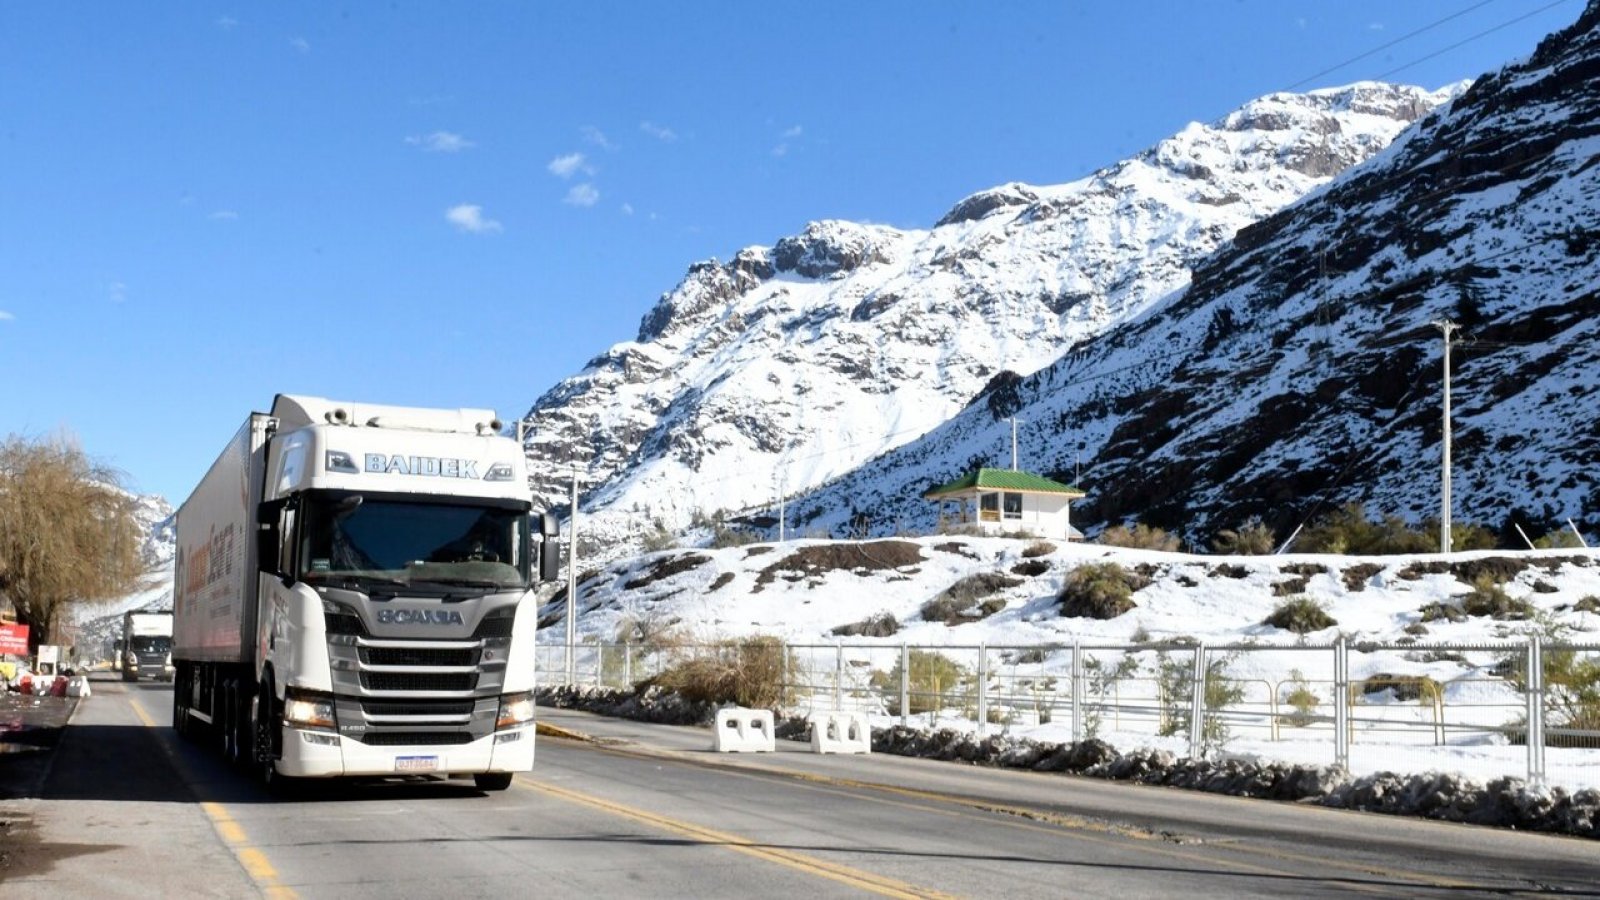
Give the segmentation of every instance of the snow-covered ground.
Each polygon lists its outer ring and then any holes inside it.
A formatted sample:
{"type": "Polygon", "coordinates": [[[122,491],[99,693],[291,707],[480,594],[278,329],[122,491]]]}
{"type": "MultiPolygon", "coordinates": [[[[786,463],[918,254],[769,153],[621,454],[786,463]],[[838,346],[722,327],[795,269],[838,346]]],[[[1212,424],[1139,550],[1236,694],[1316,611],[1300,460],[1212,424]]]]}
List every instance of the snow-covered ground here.
{"type": "MultiPolygon", "coordinates": [[[[892,724],[902,646],[940,650],[965,668],[958,685],[941,686],[940,712],[912,715],[912,724],[976,729],[975,674],[983,658],[991,732],[1058,742],[1073,738],[1070,677],[1075,643],[1090,663],[1084,707],[1106,704],[1093,733],[1124,750],[1148,745],[1188,753],[1188,732],[1161,737],[1163,719],[1187,703],[1163,698],[1178,671],[1191,671],[1195,641],[1241,695],[1220,718],[1229,732],[1216,752],[1304,763],[1333,763],[1334,644],[1342,637],[1349,648],[1351,772],[1455,770],[1481,779],[1528,773],[1529,753],[1514,737],[1528,707],[1517,681],[1531,636],[1583,646],[1586,659],[1600,651],[1599,561],[1594,551],[1484,552],[1398,557],[1353,557],[1305,554],[1264,557],[1197,556],[1072,543],[1047,547],[1029,539],[940,536],[859,543],[815,541],[664,552],[621,561],[590,575],[580,584],[577,632],[583,644],[610,644],[627,635],[671,633],[677,642],[701,646],[734,637],[772,634],[791,645],[804,705],[859,707],[892,724]],[[1113,562],[1151,582],[1133,594],[1136,608],[1109,620],[1063,617],[1057,599],[1070,572],[1085,563],[1113,562]],[[1422,622],[1426,606],[1458,609],[1474,568],[1498,570],[1507,595],[1530,605],[1530,618],[1504,621],[1478,615],[1422,622]],[[984,572],[1010,574],[1016,583],[972,602],[971,614],[987,599],[993,614],[952,625],[923,619],[922,606],[953,584],[984,572]],[[1263,623],[1290,594],[1314,599],[1337,624],[1301,636],[1263,623]],[[833,629],[887,614],[899,627],[888,637],[837,636],[833,629]],[[1094,682],[1093,664],[1108,672],[1129,657],[1138,669],[1094,682]],[[1298,689],[1314,700],[1302,711],[1288,701],[1298,689]]],[[[1562,735],[1551,735],[1544,762],[1552,784],[1600,786],[1600,749],[1562,749],[1562,735]]],[[[597,652],[592,645],[577,653],[578,681],[648,675],[661,661],[638,650],[597,652]]],[[[563,599],[543,608],[540,663],[546,684],[559,679],[564,663],[563,599]]]]}

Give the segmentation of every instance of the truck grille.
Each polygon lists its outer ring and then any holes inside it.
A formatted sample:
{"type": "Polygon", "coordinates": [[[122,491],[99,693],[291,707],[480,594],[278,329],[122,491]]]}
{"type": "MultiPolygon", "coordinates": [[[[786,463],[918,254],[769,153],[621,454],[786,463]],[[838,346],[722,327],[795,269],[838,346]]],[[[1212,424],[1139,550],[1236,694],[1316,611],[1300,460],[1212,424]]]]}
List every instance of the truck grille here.
{"type": "Polygon", "coordinates": [[[385,666],[442,666],[465,667],[475,666],[477,662],[477,651],[470,648],[384,647],[364,647],[360,648],[360,659],[363,664],[385,666]]]}
{"type": "Polygon", "coordinates": [[[456,692],[474,690],[478,673],[399,673],[362,671],[360,675],[361,686],[368,691],[431,692],[437,691],[456,692]]]}
{"type": "Polygon", "coordinates": [[[422,716],[427,717],[468,716],[475,711],[475,700],[445,700],[441,701],[419,700],[391,701],[370,700],[361,700],[362,709],[365,714],[373,716],[422,716]]]}
{"type": "Polygon", "coordinates": [[[419,745],[457,745],[470,742],[474,738],[470,733],[461,732],[427,731],[425,732],[368,732],[356,739],[366,744],[380,746],[419,745]]]}

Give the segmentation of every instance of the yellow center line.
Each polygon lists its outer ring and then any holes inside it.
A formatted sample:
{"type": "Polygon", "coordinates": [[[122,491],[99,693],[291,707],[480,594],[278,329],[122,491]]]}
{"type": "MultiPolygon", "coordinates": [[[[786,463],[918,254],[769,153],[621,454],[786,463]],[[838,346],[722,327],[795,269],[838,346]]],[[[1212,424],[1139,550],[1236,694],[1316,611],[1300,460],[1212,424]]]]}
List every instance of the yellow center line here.
{"type": "MultiPolygon", "coordinates": [[[[293,890],[278,881],[278,874],[262,851],[251,844],[245,831],[221,803],[202,801],[199,805],[211,821],[217,833],[266,897],[287,899],[298,896],[293,890]]],[[[130,694],[128,699],[136,715],[147,729],[157,727],[155,722],[136,697],[130,694]]],[[[175,757],[163,742],[160,749],[176,763],[175,757]]]]}
{"type": "Polygon", "coordinates": [[[903,898],[944,898],[952,896],[922,888],[894,879],[822,860],[818,858],[758,843],[750,839],[660,815],[590,795],[556,787],[524,776],[517,779],[522,784],[562,800],[633,820],[707,844],[714,844],[804,873],[822,877],[859,889],[884,896],[903,898]]]}
{"type": "MultiPolygon", "coordinates": [[[[769,765],[715,761],[672,750],[631,747],[627,748],[590,743],[596,750],[617,755],[673,759],[686,764],[743,774],[747,777],[780,777],[812,785],[818,789],[873,802],[927,812],[942,812],[933,807],[845,791],[879,792],[929,803],[951,805],[1015,818],[992,820],[1023,830],[1069,829],[1082,840],[1115,845],[1115,838],[1151,841],[1146,851],[1168,857],[1223,866],[1264,875],[1304,877],[1303,873],[1234,859],[1230,860],[1166,845],[1162,836],[1139,828],[1022,806],[1010,805],[926,790],[797,771],[769,765]]],[[[1440,875],[1339,860],[1241,844],[1210,845],[1237,855],[1264,857],[1286,863],[1306,863],[1358,874],[1418,882],[1422,885],[1452,889],[1486,889],[1494,886],[1440,875]]],[[[1406,885],[1374,885],[1353,883],[1348,886],[1357,891],[1383,893],[1404,889],[1406,885]]],[[[580,738],[574,731],[561,737],[580,738]]]]}

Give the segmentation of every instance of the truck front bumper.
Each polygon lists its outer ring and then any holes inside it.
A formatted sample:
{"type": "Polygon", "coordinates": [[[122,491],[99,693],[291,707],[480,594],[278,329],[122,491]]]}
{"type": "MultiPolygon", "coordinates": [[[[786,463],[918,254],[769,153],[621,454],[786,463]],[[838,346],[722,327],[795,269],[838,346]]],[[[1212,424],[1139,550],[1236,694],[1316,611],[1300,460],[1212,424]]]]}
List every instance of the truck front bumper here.
{"type": "Polygon", "coordinates": [[[531,771],[534,759],[534,725],[530,721],[526,726],[499,732],[468,743],[444,746],[374,746],[327,731],[300,730],[286,725],[283,730],[283,752],[276,769],[279,773],[289,777],[396,776],[421,774],[456,775],[531,771]]]}

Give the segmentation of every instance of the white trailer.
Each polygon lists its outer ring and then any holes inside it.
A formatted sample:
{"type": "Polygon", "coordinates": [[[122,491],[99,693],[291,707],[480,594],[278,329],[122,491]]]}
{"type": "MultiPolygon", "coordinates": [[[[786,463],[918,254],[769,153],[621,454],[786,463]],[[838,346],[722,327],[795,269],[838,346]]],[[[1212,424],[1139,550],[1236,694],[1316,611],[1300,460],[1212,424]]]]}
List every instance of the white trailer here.
{"type": "Polygon", "coordinates": [[[269,414],[252,413],[178,512],[174,647],[174,725],[182,734],[215,743],[233,761],[256,768],[270,784],[288,778],[413,775],[471,776],[485,790],[502,790],[533,763],[534,583],[557,578],[553,517],[532,514],[524,452],[490,410],[439,410],[338,403],[319,398],[278,395],[269,414]]]}

